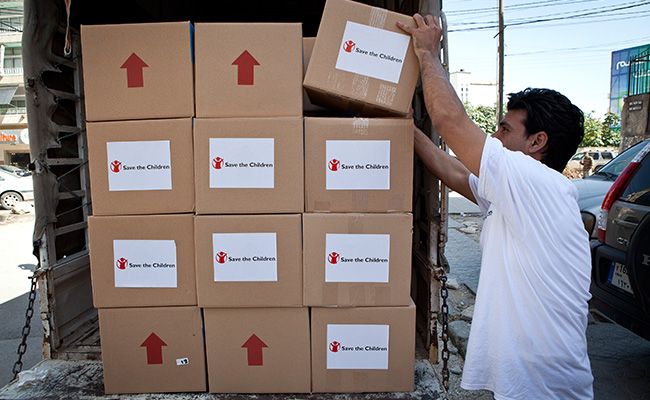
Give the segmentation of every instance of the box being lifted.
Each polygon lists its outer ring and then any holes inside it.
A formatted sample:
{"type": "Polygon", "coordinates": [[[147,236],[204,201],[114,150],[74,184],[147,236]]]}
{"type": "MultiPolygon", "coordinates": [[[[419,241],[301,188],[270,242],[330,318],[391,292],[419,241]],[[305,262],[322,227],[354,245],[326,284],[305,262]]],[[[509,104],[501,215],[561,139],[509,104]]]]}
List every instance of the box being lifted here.
{"type": "Polygon", "coordinates": [[[81,38],[83,54],[84,89],[86,112],[86,120],[93,121],[146,119],[192,117],[194,112],[193,74],[191,26],[189,22],[101,25],[82,25],[81,30],[81,38]]]}
{"type": "Polygon", "coordinates": [[[419,64],[413,49],[411,37],[395,25],[398,20],[407,25],[416,26],[412,17],[348,0],[327,0],[311,58],[304,82],[304,86],[312,103],[330,108],[356,113],[362,116],[407,116],[419,75],[419,64]]]}

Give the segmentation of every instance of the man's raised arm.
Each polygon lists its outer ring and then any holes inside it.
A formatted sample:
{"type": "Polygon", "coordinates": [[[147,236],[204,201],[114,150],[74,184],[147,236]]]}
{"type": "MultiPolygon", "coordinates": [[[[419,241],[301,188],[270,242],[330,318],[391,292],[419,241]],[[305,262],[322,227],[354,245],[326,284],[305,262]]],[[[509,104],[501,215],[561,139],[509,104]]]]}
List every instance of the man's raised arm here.
{"type": "Polygon", "coordinates": [[[482,152],[486,137],[485,133],[473,123],[466,113],[463,105],[448,80],[447,75],[440,61],[438,50],[442,32],[439,22],[429,14],[425,18],[415,13],[414,18],[418,28],[409,27],[399,22],[396,24],[406,32],[412,35],[415,52],[419,59],[424,96],[427,110],[432,120],[434,129],[446,142],[469,171],[478,176],[482,152]]]}

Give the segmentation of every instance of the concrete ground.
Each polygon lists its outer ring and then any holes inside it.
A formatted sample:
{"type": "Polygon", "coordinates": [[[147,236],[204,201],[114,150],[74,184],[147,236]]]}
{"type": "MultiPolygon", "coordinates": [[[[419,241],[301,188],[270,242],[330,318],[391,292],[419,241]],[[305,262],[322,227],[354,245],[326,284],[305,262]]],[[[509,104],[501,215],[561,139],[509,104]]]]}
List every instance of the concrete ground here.
{"type": "MultiPolygon", "coordinates": [[[[16,215],[7,210],[0,210],[0,321],[0,388],[13,380],[13,369],[18,357],[17,351],[22,339],[22,334],[29,297],[29,292],[31,284],[30,279],[37,265],[37,259],[32,253],[32,237],[34,225],[34,213],[16,215]]],[[[23,357],[23,370],[27,370],[42,360],[42,326],[39,312],[38,295],[35,304],[30,333],[28,337],[27,352],[23,357]]]]}

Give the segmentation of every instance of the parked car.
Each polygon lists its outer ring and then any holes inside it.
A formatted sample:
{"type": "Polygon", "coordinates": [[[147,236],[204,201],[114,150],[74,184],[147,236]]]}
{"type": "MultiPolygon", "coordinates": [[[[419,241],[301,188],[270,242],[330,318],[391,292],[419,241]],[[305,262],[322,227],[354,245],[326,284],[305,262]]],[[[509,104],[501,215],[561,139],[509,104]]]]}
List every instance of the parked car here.
{"type": "Polygon", "coordinates": [[[585,228],[590,234],[590,239],[597,239],[596,221],[606,194],[614,182],[629,163],[650,141],[649,138],[632,146],[621,153],[610,162],[588,177],[583,179],[575,179],[571,181],[577,186],[579,196],[578,203],[585,228]]]}
{"type": "Polygon", "coordinates": [[[571,168],[577,170],[582,171],[582,166],[580,163],[585,153],[588,152],[593,159],[593,163],[592,170],[597,171],[604,165],[613,159],[616,155],[615,151],[607,150],[590,150],[588,151],[583,151],[579,152],[572,156],[567,165],[571,168]]]}
{"type": "Polygon", "coordinates": [[[598,220],[598,241],[591,241],[592,259],[592,306],[617,323],[646,339],[650,340],[650,141],[644,141],[645,144],[612,185],[603,202],[601,214],[598,220]]]}
{"type": "Polygon", "coordinates": [[[22,177],[9,173],[4,170],[0,170],[0,208],[5,209],[10,209],[19,202],[26,200],[33,200],[34,194],[32,178],[29,176],[22,177]]]}
{"type": "Polygon", "coordinates": [[[31,176],[31,172],[21,168],[11,165],[0,165],[0,169],[18,176],[31,176]]]}

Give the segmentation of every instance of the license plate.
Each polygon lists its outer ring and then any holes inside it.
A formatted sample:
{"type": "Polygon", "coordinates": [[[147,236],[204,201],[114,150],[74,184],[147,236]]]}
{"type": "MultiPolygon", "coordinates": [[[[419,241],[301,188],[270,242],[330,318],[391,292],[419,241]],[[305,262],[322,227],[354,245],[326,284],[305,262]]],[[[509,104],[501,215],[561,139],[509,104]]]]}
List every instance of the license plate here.
{"type": "Polygon", "coordinates": [[[607,282],[620,289],[631,294],[634,294],[631,287],[628,275],[626,266],[623,264],[615,262],[612,262],[607,282]]]}

